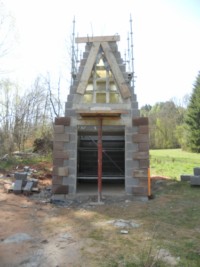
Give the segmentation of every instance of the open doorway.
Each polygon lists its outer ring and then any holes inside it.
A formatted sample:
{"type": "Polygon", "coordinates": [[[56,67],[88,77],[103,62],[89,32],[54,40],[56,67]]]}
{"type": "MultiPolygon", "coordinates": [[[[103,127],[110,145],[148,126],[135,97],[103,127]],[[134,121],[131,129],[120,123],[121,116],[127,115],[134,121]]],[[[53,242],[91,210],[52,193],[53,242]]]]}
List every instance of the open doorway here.
{"type": "MultiPolygon", "coordinates": [[[[112,130],[105,127],[104,125],[102,135],[102,145],[103,149],[102,154],[102,192],[110,194],[113,193],[121,192],[125,190],[125,142],[124,127],[112,127],[112,130]]],[[[77,193],[83,192],[92,193],[97,192],[98,172],[98,135],[97,131],[81,131],[81,129],[78,133],[77,173],[77,193]]]]}

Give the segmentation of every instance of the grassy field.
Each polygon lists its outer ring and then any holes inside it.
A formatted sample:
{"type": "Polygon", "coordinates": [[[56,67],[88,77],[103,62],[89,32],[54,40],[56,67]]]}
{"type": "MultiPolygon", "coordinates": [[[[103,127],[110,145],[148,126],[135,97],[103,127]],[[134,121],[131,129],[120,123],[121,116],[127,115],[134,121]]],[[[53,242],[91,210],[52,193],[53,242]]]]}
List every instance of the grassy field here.
{"type": "Polygon", "coordinates": [[[196,167],[200,167],[200,154],[192,153],[183,151],[180,149],[166,149],[164,150],[150,150],[150,161],[151,175],[165,176],[176,180],[180,180],[180,175],[183,174],[193,174],[193,168],[196,167]]]}

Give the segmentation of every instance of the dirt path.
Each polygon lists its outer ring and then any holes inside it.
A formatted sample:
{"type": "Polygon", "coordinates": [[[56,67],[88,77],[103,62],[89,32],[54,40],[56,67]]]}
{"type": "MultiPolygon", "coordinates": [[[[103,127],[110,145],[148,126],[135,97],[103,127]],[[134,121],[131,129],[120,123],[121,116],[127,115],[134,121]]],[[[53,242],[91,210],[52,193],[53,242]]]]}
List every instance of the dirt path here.
{"type": "Polygon", "coordinates": [[[6,194],[1,185],[0,192],[0,253],[0,267],[30,266],[34,267],[39,266],[43,267],[50,266],[54,267],[59,266],[59,267],[66,266],[81,266],[81,257],[80,250],[81,244],[77,239],[73,228],[69,229],[65,227],[65,223],[64,220],[62,229],[54,227],[48,227],[48,221],[52,222],[59,211],[59,207],[52,206],[51,204],[44,204],[20,195],[16,195],[12,193],[6,194]]]}

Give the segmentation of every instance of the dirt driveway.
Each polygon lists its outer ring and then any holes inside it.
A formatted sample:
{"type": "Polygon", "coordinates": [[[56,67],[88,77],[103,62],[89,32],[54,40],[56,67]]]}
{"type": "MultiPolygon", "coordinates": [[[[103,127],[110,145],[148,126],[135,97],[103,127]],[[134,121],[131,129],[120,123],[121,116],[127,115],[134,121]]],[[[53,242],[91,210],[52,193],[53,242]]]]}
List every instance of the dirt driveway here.
{"type": "Polygon", "coordinates": [[[64,203],[49,203],[47,195],[35,194],[29,197],[5,192],[3,188],[3,183],[0,179],[0,267],[76,267],[112,267],[169,266],[200,266],[200,234],[199,225],[200,221],[199,196],[199,189],[192,189],[186,184],[181,184],[171,181],[163,181],[159,177],[156,182],[158,195],[152,201],[143,199],[137,200],[129,196],[106,197],[103,205],[95,205],[95,197],[84,196],[68,200],[64,203]],[[152,265],[156,259],[159,265],[152,265]]]}

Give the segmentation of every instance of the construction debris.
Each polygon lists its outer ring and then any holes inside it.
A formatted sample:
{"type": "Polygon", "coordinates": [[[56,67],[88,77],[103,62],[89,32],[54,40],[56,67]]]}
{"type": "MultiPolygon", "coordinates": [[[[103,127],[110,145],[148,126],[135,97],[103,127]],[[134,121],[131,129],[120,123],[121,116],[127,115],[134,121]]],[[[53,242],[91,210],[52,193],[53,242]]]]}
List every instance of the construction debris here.
{"type": "Polygon", "coordinates": [[[34,170],[32,170],[27,166],[25,166],[23,171],[19,172],[15,172],[13,176],[14,180],[13,182],[5,182],[4,184],[4,188],[5,192],[9,193],[12,192],[16,194],[20,194],[29,195],[33,193],[34,192],[39,192],[38,183],[38,179],[32,178],[32,174],[34,170]]]}

